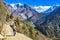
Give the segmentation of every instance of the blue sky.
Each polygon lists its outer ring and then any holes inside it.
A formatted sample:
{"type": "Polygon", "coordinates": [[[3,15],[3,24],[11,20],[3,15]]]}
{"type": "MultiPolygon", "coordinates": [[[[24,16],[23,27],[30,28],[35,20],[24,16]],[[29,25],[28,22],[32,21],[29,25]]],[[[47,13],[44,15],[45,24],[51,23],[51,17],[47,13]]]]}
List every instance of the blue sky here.
{"type": "Polygon", "coordinates": [[[60,5],[60,0],[4,0],[4,2],[6,2],[8,4],[15,3],[19,3],[26,4],[30,6],[39,6],[40,5],[45,6],[49,6],[56,5],[56,4],[60,5]]]}

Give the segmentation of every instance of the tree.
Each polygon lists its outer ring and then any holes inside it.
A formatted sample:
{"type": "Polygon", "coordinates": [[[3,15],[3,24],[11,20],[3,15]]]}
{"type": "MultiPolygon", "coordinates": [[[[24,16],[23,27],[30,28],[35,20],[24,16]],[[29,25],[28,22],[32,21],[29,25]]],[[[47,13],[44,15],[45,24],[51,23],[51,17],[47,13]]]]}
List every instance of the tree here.
{"type": "Polygon", "coordinates": [[[11,15],[7,14],[6,19],[7,22],[9,19],[13,19],[13,13],[9,14],[11,15]]]}
{"type": "Polygon", "coordinates": [[[10,19],[13,19],[13,13],[10,14],[10,19]]]}
{"type": "Polygon", "coordinates": [[[26,24],[25,23],[23,27],[24,31],[24,34],[28,36],[29,36],[29,30],[26,24]]]}
{"type": "Polygon", "coordinates": [[[6,20],[7,21],[8,21],[10,17],[7,13],[6,20]]]}
{"type": "Polygon", "coordinates": [[[15,24],[17,27],[20,26],[20,22],[19,18],[16,18],[15,23],[15,24]]]}
{"type": "Polygon", "coordinates": [[[33,40],[35,40],[35,32],[34,27],[30,27],[30,31],[31,37],[33,40]]]}

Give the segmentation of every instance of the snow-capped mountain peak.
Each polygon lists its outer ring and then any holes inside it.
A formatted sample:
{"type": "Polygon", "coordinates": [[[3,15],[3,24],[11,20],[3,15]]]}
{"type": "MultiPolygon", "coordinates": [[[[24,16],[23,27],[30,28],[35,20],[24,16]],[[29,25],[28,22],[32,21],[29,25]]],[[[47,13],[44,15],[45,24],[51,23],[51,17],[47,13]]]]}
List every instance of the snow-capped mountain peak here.
{"type": "MultiPolygon", "coordinates": [[[[41,13],[42,12],[46,12],[47,13],[52,11],[56,8],[60,6],[56,4],[55,6],[33,6],[32,8],[38,12],[41,13]]],[[[24,4],[18,3],[14,4],[9,4],[8,6],[11,10],[11,8],[15,10],[22,7],[26,7],[29,6],[24,4]]]]}
{"type": "Polygon", "coordinates": [[[54,11],[55,9],[59,7],[59,5],[54,5],[56,6],[52,6],[47,10],[45,11],[46,13],[54,11]]]}
{"type": "Polygon", "coordinates": [[[14,5],[16,4],[12,4],[8,5],[8,8],[10,6],[11,7],[14,9],[16,9],[18,8],[14,5]]]}
{"type": "Polygon", "coordinates": [[[20,8],[21,4],[22,5],[24,4],[18,3],[14,5],[18,8],[20,8]]]}
{"type": "Polygon", "coordinates": [[[51,6],[35,6],[34,9],[40,13],[41,12],[43,12],[49,9],[51,6]]]}
{"type": "Polygon", "coordinates": [[[14,4],[8,4],[14,9],[16,9],[22,5],[24,4],[18,3],[14,4]]]}

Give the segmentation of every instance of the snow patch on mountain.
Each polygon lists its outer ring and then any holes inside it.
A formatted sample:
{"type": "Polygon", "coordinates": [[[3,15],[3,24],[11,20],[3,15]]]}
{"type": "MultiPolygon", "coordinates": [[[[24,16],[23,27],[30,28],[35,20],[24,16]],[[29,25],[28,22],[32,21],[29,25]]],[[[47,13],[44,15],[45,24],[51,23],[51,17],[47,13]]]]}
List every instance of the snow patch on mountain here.
{"type": "Polygon", "coordinates": [[[43,12],[49,9],[51,6],[34,6],[34,9],[40,13],[41,12],[43,12]]]}
{"type": "Polygon", "coordinates": [[[54,10],[60,6],[60,5],[53,5],[55,6],[51,6],[48,10],[45,11],[46,13],[54,11],[54,10]]]}
{"type": "MultiPolygon", "coordinates": [[[[33,6],[32,8],[36,10],[36,11],[40,13],[43,12],[44,12],[50,8],[52,6],[33,6]]],[[[14,9],[20,8],[21,4],[22,5],[24,4],[18,3],[14,4],[10,4],[10,6],[14,9]]]]}
{"type": "Polygon", "coordinates": [[[20,6],[24,4],[18,3],[15,4],[10,4],[10,7],[11,5],[13,9],[17,9],[18,7],[15,5],[19,5],[20,6]]]}
{"type": "Polygon", "coordinates": [[[16,4],[10,4],[10,5],[13,9],[17,9],[18,8],[14,5],[16,4]]]}

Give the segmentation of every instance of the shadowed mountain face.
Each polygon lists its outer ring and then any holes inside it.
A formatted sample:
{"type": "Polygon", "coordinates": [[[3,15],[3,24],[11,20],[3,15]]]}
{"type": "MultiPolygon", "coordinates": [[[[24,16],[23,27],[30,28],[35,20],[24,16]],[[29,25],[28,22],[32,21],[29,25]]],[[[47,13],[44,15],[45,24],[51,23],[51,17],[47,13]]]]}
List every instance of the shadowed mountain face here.
{"type": "Polygon", "coordinates": [[[49,9],[45,11],[46,13],[51,12],[60,6],[56,5],[55,6],[51,6],[49,9]]]}
{"type": "Polygon", "coordinates": [[[36,25],[36,29],[40,30],[42,33],[50,37],[52,37],[56,36],[58,39],[60,36],[60,20],[59,22],[60,18],[60,7],[57,8],[52,11],[53,12],[47,13],[39,13],[33,10],[34,9],[28,9],[31,8],[25,5],[21,8],[26,8],[27,9],[23,9],[25,10],[24,12],[22,9],[19,9],[23,11],[20,11],[22,12],[18,11],[21,12],[19,13],[23,12],[25,15],[25,12],[29,10],[29,11],[34,13],[32,13],[34,15],[30,16],[30,15],[31,13],[30,14],[26,13],[26,14],[28,14],[27,18],[29,15],[30,17],[26,19],[31,22],[32,22],[36,25]],[[25,7],[25,6],[26,6],[27,7],[25,7]],[[35,12],[33,12],[33,11],[34,11],[35,12]]]}
{"type": "Polygon", "coordinates": [[[60,38],[60,7],[57,8],[52,12],[47,15],[45,16],[47,17],[44,17],[46,21],[41,24],[40,25],[40,21],[39,21],[35,23],[36,27],[36,29],[40,30],[42,33],[51,37],[51,36],[54,37],[54,36],[58,38],[60,38]]]}

